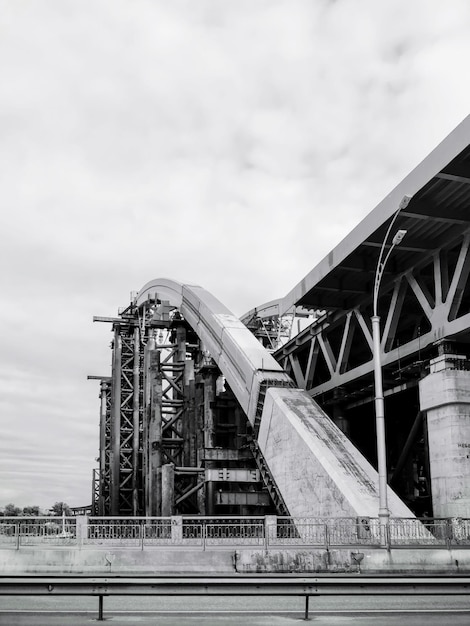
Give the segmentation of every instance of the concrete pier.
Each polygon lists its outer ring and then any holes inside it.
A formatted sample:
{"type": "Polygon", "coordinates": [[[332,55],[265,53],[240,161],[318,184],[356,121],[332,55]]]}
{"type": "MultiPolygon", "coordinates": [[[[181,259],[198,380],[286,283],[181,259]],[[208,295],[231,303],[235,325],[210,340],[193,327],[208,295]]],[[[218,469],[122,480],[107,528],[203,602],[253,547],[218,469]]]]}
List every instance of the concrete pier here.
{"type": "Polygon", "coordinates": [[[457,368],[460,361],[464,361],[465,357],[460,358],[456,355],[444,354],[431,361],[430,374],[421,380],[419,386],[421,411],[426,411],[433,507],[433,516],[438,517],[470,517],[470,372],[457,368]]]}

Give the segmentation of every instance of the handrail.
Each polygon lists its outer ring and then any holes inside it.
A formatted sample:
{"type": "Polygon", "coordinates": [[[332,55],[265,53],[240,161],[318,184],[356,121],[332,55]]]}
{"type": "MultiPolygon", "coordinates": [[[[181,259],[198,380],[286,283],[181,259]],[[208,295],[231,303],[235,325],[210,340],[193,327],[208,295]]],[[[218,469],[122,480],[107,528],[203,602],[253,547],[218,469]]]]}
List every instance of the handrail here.
{"type": "Polygon", "coordinates": [[[441,549],[470,548],[470,518],[391,518],[387,526],[383,526],[378,518],[308,518],[275,516],[185,517],[95,517],[79,516],[72,518],[57,518],[55,523],[49,518],[32,517],[10,518],[0,517],[0,548],[19,549],[24,546],[45,547],[61,546],[90,548],[101,546],[149,548],[182,547],[194,549],[260,547],[267,549],[296,549],[308,547],[327,550],[340,547],[363,548],[441,549]]]}
{"type": "Polygon", "coordinates": [[[194,595],[207,596],[295,596],[305,597],[305,619],[309,618],[309,597],[322,595],[337,596],[372,595],[463,595],[470,593],[470,576],[374,576],[348,575],[336,576],[316,574],[312,576],[259,575],[251,576],[244,575],[226,576],[164,576],[160,577],[60,576],[0,576],[0,595],[46,595],[50,596],[65,595],[97,596],[99,600],[98,621],[104,621],[104,597],[137,595],[174,596],[194,595]]]}

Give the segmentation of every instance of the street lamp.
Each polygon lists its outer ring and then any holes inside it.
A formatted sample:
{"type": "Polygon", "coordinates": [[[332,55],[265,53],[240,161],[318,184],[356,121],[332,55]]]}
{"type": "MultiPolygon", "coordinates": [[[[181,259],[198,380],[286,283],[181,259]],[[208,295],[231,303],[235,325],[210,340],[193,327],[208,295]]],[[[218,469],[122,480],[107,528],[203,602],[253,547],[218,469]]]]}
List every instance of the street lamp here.
{"type": "Polygon", "coordinates": [[[378,303],[378,295],[381,281],[385,266],[394,248],[400,244],[408,231],[399,229],[394,236],[391,244],[386,255],[385,250],[388,238],[394,223],[400,211],[408,205],[411,198],[405,195],[389,226],[382,244],[375,274],[373,296],[373,314],[371,318],[372,326],[374,372],[376,429],[379,486],[379,517],[383,523],[387,523],[389,519],[389,514],[387,494],[387,473],[384,405],[381,357],[380,318],[377,311],[378,303]]]}

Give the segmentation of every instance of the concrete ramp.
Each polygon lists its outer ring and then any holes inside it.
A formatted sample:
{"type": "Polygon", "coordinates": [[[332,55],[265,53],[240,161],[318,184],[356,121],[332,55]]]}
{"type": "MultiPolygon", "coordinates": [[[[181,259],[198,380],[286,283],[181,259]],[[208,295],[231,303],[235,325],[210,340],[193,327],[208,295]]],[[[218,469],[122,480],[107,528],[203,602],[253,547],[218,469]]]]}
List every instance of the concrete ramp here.
{"type": "MultiPolygon", "coordinates": [[[[378,473],[334,423],[305,391],[297,389],[270,388],[267,392],[259,431],[258,444],[291,515],[295,517],[348,517],[363,516],[378,517],[378,473]]],[[[415,516],[389,487],[388,492],[388,502],[391,515],[395,517],[413,517],[415,516]]]]}

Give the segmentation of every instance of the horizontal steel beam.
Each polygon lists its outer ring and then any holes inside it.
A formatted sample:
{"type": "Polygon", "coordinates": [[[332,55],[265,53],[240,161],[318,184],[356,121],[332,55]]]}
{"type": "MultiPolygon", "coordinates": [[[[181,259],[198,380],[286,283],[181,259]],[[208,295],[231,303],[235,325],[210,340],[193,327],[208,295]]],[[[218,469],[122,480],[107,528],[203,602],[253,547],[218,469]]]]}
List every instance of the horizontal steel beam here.
{"type": "Polygon", "coordinates": [[[206,596],[223,595],[347,595],[463,595],[470,593],[470,576],[428,577],[361,576],[356,574],[351,576],[277,576],[179,577],[60,577],[24,576],[0,577],[0,595],[82,595],[99,596],[122,595],[200,595],[206,596]]]}

